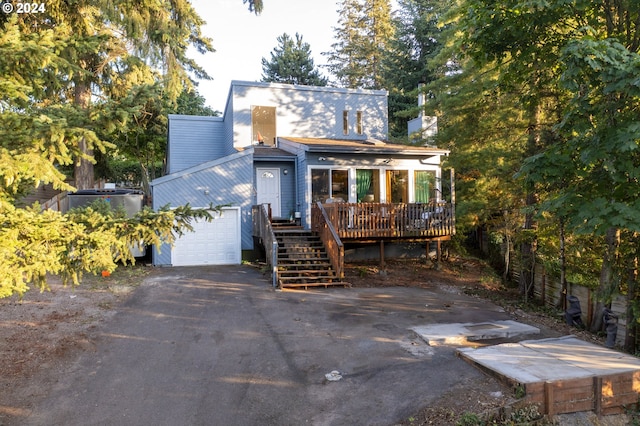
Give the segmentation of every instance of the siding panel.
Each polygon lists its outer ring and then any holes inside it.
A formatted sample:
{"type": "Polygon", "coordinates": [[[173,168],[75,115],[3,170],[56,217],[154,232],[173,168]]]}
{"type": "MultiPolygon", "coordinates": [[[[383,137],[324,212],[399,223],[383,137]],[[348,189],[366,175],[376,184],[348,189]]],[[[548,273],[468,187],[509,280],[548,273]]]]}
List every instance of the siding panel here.
{"type": "Polygon", "coordinates": [[[305,86],[233,81],[232,86],[232,102],[228,105],[233,107],[233,135],[234,147],[239,148],[248,146],[256,142],[252,140],[251,117],[251,106],[276,106],[277,136],[324,138],[334,138],[360,140],[371,138],[386,140],[388,135],[387,112],[387,92],[382,90],[363,90],[305,86]],[[348,135],[343,135],[342,114],[344,110],[350,110],[350,130],[348,135]],[[355,127],[356,111],[363,111],[363,135],[356,134],[355,127]]]}
{"type": "MultiPolygon", "coordinates": [[[[212,162],[204,167],[196,167],[184,171],[173,176],[166,176],[152,182],[153,194],[153,206],[156,210],[165,205],[175,206],[189,204],[194,207],[206,207],[211,204],[216,205],[228,204],[241,207],[241,215],[242,239],[241,246],[243,250],[253,250],[251,207],[253,180],[253,157],[249,151],[226,158],[212,162]]],[[[160,253],[154,252],[154,265],[167,265],[171,263],[169,246],[163,246],[160,253]]]]}
{"type": "Polygon", "coordinates": [[[167,169],[168,173],[174,173],[205,162],[215,160],[229,154],[231,144],[225,145],[224,124],[221,117],[208,117],[177,115],[169,115],[169,143],[167,156],[168,160],[167,169]]]}

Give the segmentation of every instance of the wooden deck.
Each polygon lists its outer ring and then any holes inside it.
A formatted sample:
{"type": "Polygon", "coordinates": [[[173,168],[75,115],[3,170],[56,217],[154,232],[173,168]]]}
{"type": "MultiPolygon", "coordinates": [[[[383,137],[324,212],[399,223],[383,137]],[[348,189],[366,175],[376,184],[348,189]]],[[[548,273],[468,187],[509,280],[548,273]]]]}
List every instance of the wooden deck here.
{"type": "MultiPolygon", "coordinates": [[[[402,203],[335,203],[322,205],[328,215],[328,220],[333,226],[337,234],[342,241],[372,242],[383,240],[426,240],[447,239],[455,234],[455,218],[453,205],[449,203],[408,204],[402,203]]],[[[313,219],[320,213],[318,208],[314,206],[312,214],[313,219]]]]}

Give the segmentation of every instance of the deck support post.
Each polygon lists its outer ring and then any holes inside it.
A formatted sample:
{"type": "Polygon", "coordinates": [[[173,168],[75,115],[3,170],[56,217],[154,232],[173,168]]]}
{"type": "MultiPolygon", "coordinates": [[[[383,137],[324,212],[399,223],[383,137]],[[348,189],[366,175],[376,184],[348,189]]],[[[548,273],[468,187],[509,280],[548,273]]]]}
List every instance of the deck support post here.
{"type": "Polygon", "coordinates": [[[438,268],[439,268],[441,259],[441,241],[442,240],[438,239],[436,241],[436,263],[438,268]]]}
{"type": "Polygon", "coordinates": [[[383,268],[384,268],[385,264],[384,249],[384,240],[380,240],[380,267],[383,268]]]}

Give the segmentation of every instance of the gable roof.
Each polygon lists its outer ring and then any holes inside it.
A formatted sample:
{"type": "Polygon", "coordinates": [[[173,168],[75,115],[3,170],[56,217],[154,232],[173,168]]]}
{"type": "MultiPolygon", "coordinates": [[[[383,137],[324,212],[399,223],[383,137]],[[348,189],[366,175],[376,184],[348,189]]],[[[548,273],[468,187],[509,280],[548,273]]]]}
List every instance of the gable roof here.
{"type": "Polygon", "coordinates": [[[404,155],[420,155],[425,156],[444,155],[448,155],[450,151],[433,147],[421,146],[415,146],[389,143],[373,139],[361,140],[328,139],[320,138],[278,137],[280,141],[286,141],[298,144],[305,150],[309,152],[348,153],[358,153],[404,155]]]}

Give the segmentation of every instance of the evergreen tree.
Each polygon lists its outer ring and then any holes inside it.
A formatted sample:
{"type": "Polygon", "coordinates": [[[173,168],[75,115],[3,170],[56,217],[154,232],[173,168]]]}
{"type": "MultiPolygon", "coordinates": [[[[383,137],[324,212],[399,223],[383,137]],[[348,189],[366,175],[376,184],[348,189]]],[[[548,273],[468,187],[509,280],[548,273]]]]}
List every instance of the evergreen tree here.
{"type": "MultiPolygon", "coordinates": [[[[48,2],[39,14],[0,14],[0,173],[0,298],[26,291],[32,283],[45,289],[47,273],[58,274],[77,284],[83,272],[113,271],[119,262],[132,262],[129,247],[134,244],[158,245],[172,242],[176,236],[190,229],[193,217],[211,218],[207,210],[194,210],[187,206],[154,212],[147,208],[131,219],[103,208],[90,208],[63,214],[53,211],[41,212],[40,207],[17,208],[15,199],[42,183],[51,183],[56,189],[73,190],[61,170],[66,166],[77,165],[76,181],[79,187],[90,186],[92,179],[93,149],[103,153],[118,148],[112,142],[121,143],[120,150],[134,156],[152,146],[151,158],[157,155],[168,107],[173,108],[183,90],[192,86],[192,78],[207,78],[206,73],[187,54],[187,49],[192,46],[202,53],[212,51],[210,40],[200,34],[201,20],[189,2],[174,0],[141,3],[129,0],[91,2],[82,0],[74,2],[48,2]]],[[[253,2],[256,13],[263,2],[253,2]]]]}
{"type": "Polygon", "coordinates": [[[296,33],[294,41],[289,35],[285,33],[277,38],[278,44],[271,53],[271,59],[262,58],[262,66],[263,70],[262,81],[302,85],[319,86],[327,86],[327,81],[314,66],[314,62],[311,56],[310,45],[302,41],[302,36],[296,33]]]}
{"type": "MultiPolygon", "coordinates": [[[[187,49],[192,46],[202,53],[212,51],[210,40],[201,34],[200,27],[203,23],[189,2],[170,0],[148,3],[141,7],[139,2],[128,0],[101,2],[82,0],[74,3],[56,2],[49,3],[42,14],[14,14],[4,25],[6,30],[16,27],[26,39],[53,31],[59,39],[59,44],[50,47],[58,62],[63,61],[64,67],[43,65],[34,76],[21,75],[28,80],[43,79],[45,84],[33,100],[33,105],[42,102],[73,106],[77,111],[76,117],[85,116],[85,129],[94,130],[107,124],[100,121],[129,115],[129,112],[117,112],[118,104],[136,86],[161,82],[168,97],[174,101],[185,87],[191,87],[191,75],[200,78],[208,78],[206,72],[187,56],[187,49]]],[[[79,155],[74,158],[76,188],[93,187],[93,162],[92,157],[95,141],[86,135],[78,138],[79,155]]],[[[9,69],[22,66],[16,63],[7,65],[9,69]]]]}
{"type": "Polygon", "coordinates": [[[381,89],[384,85],[382,61],[393,33],[389,0],[340,0],[338,10],[339,14],[338,27],[334,27],[334,37],[337,41],[332,46],[332,51],[322,53],[328,56],[328,68],[341,86],[352,88],[381,89]]]}
{"type": "Polygon", "coordinates": [[[442,33],[446,26],[440,25],[439,18],[451,5],[451,1],[423,0],[398,0],[399,9],[392,20],[394,27],[394,35],[389,42],[388,49],[383,56],[383,73],[384,87],[389,90],[389,124],[391,136],[397,138],[407,137],[407,120],[416,116],[420,112],[417,105],[418,87],[419,83],[431,83],[436,77],[436,70],[429,67],[435,57],[442,48],[442,33]]]}

